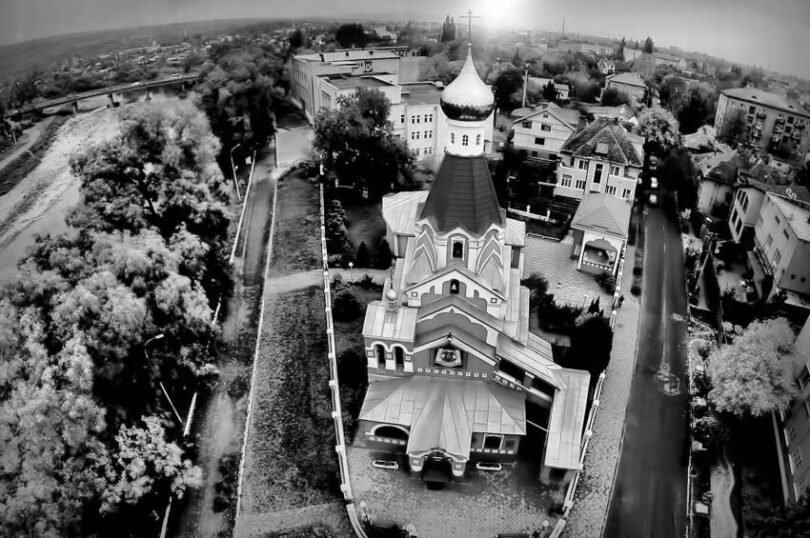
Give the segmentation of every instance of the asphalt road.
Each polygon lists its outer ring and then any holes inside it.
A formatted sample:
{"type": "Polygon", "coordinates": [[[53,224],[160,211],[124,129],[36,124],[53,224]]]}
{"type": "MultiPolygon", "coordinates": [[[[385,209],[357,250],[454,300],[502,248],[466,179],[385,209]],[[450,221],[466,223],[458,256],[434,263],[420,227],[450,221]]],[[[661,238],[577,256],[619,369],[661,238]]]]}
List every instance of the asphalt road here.
{"type": "Polygon", "coordinates": [[[638,354],[632,384],[619,463],[603,537],[659,538],[684,537],[686,529],[687,430],[686,416],[688,389],[686,366],[686,304],[683,280],[684,272],[680,235],[676,224],[666,217],[662,209],[652,209],[647,217],[645,227],[645,262],[642,287],[643,291],[638,354]]]}

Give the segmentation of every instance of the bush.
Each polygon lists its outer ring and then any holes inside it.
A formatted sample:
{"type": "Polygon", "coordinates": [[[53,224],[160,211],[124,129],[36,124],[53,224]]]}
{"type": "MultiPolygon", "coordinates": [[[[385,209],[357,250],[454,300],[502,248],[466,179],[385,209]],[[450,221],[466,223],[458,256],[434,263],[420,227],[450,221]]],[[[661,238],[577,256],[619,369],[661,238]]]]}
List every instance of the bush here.
{"type": "Polygon", "coordinates": [[[391,266],[393,257],[389,244],[385,238],[382,238],[379,243],[375,260],[374,267],[378,269],[387,269],[391,266]]]}
{"type": "Polygon", "coordinates": [[[370,260],[370,256],[366,245],[364,241],[359,245],[355,258],[355,266],[359,268],[367,268],[371,266],[370,260]]]}
{"type": "Polygon", "coordinates": [[[611,294],[615,292],[616,286],[616,279],[610,272],[604,271],[595,277],[598,284],[606,291],[611,294]]]}
{"type": "Polygon", "coordinates": [[[640,296],[641,292],[641,286],[637,284],[633,284],[631,288],[631,294],[636,297],[640,296]]]}
{"type": "Polygon", "coordinates": [[[335,321],[351,321],[358,318],[361,313],[361,306],[349,289],[343,289],[335,294],[335,297],[332,310],[335,321]]]}
{"type": "Polygon", "coordinates": [[[216,495],[213,504],[213,508],[215,512],[220,512],[228,508],[235,499],[238,474],[238,457],[234,454],[226,454],[221,456],[218,463],[218,467],[220,478],[215,484],[216,495]]]}
{"type": "Polygon", "coordinates": [[[227,393],[232,400],[237,401],[248,392],[250,385],[250,369],[245,369],[234,377],[227,385],[227,393]]]}
{"type": "Polygon", "coordinates": [[[576,327],[572,336],[572,345],[562,366],[589,371],[592,377],[591,381],[595,382],[596,377],[605,369],[609,363],[612,346],[613,331],[610,326],[608,318],[597,314],[587,317],[576,327]]]}
{"type": "Polygon", "coordinates": [[[635,266],[633,269],[633,275],[636,276],[640,277],[642,275],[643,271],[643,270],[642,266],[635,266]]]}

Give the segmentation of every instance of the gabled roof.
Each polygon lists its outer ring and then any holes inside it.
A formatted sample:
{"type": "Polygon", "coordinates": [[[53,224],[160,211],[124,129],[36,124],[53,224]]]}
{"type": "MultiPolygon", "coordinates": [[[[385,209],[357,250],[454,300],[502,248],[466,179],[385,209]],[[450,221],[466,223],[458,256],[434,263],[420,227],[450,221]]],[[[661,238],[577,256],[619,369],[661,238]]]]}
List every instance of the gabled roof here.
{"type": "Polygon", "coordinates": [[[504,226],[506,217],[500,207],[485,157],[481,155],[469,157],[446,154],[420,214],[423,219],[430,219],[439,233],[447,233],[457,227],[461,227],[474,234],[482,234],[493,224],[504,226]]]}
{"type": "Polygon", "coordinates": [[[611,162],[625,165],[642,166],[642,159],[633,143],[633,138],[617,121],[600,118],[594,121],[582,130],[574,135],[565,142],[561,150],[579,157],[592,158],[599,158],[611,162]]]}
{"type": "Polygon", "coordinates": [[[611,75],[606,78],[606,84],[612,83],[628,85],[646,88],[646,84],[639,74],[634,72],[627,72],[611,75]]]}
{"type": "Polygon", "coordinates": [[[419,207],[424,201],[428,195],[428,191],[406,191],[387,195],[382,198],[382,213],[384,219],[392,233],[396,234],[415,235],[417,231],[415,224],[419,207]]]}
{"type": "Polygon", "coordinates": [[[375,301],[368,304],[362,333],[365,338],[379,338],[387,340],[396,340],[412,342],[414,338],[417,315],[417,308],[400,307],[393,311],[389,311],[385,303],[381,301],[375,301]]]}
{"type": "Polygon", "coordinates": [[[605,193],[586,193],[579,205],[571,223],[572,228],[601,232],[620,237],[627,237],[631,213],[631,206],[627,201],[605,193]]]}
{"type": "Polygon", "coordinates": [[[546,103],[528,112],[514,121],[515,124],[535,117],[544,113],[548,113],[573,130],[576,130],[580,117],[579,111],[574,109],[567,109],[559,106],[554,103],[546,103]]]}

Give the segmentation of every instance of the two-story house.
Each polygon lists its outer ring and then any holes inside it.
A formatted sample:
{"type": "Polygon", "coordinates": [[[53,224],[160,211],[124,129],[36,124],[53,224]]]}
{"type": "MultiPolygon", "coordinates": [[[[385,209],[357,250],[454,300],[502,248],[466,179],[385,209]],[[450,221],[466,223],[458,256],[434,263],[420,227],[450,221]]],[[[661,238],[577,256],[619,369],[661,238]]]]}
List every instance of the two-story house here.
{"type": "Polygon", "coordinates": [[[514,135],[512,142],[515,148],[525,152],[528,156],[548,159],[556,157],[566,141],[579,129],[580,115],[578,110],[562,108],[553,103],[544,103],[528,114],[515,120],[513,129],[514,135]]]}
{"type": "Polygon", "coordinates": [[[634,200],[636,185],[641,173],[643,162],[643,141],[630,133],[616,120],[597,119],[566,141],[560,151],[560,162],[557,168],[557,185],[554,190],[554,195],[582,199],[586,193],[601,192],[628,200],[634,200]]]}
{"type": "Polygon", "coordinates": [[[626,72],[607,76],[605,80],[605,89],[613,88],[628,95],[632,99],[634,104],[643,104],[646,99],[648,91],[647,85],[639,74],[634,72],[626,72]]]}
{"type": "Polygon", "coordinates": [[[395,258],[391,276],[386,281],[381,299],[368,305],[363,329],[369,385],[360,413],[354,446],[406,457],[410,472],[427,480],[438,474],[447,479],[462,478],[470,464],[507,465],[514,463],[523,443],[541,462],[540,479],[569,482],[578,468],[590,376],[587,372],[562,368],[553,363],[550,343],[529,332],[529,291],[520,284],[524,260],[525,224],[508,218],[498,202],[483,150],[484,126],[494,107],[493,95],[476,74],[470,51],[459,76],[442,92],[441,107],[448,119],[447,152],[429,192],[403,192],[383,198],[383,215],[395,258]]]}

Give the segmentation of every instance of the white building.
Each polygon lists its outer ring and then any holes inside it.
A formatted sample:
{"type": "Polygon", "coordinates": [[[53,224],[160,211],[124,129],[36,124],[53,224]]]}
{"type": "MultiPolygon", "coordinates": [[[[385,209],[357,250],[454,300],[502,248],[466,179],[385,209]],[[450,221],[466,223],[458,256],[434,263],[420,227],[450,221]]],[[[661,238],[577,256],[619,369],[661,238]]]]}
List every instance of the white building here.
{"type": "Polygon", "coordinates": [[[550,158],[558,155],[564,144],[579,128],[580,115],[577,110],[562,108],[553,103],[544,103],[531,112],[517,119],[514,123],[514,133],[513,144],[515,148],[525,151],[532,157],[550,158]]]}

